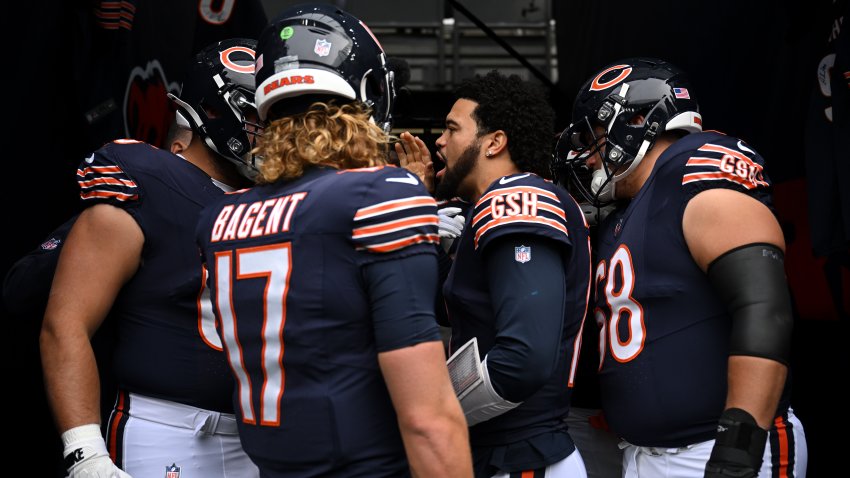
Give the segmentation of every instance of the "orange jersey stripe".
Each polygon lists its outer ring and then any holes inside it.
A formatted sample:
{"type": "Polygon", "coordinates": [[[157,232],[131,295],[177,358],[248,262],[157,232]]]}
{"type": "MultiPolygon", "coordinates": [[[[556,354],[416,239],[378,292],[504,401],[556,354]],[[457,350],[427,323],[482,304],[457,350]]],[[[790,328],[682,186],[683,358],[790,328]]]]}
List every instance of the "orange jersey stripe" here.
{"type": "Polygon", "coordinates": [[[719,167],[721,162],[720,159],[700,157],[692,157],[687,161],[686,166],[698,166],[702,165],[719,167]]]}
{"type": "Polygon", "coordinates": [[[730,155],[740,160],[744,161],[749,165],[754,167],[761,171],[763,170],[763,167],[753,161],[749,157],[738,151],[733,149],[718,145],[707,143],[697,149],[700,151],[705,151],[718,152],[718,153],[730,155]]]}
{"type": "Polygon", "coordinates": [[[376,235],[392,232],[418,226],[438,225],[439,221],[438,217],[433,215],[420,215],[374,225],[367,226],[359,228],[353,230],[352,238],[356,239],[376,235]]]}
{"type": "Polygon", "coordinates": [[[703,180],[728,180],[739,184],[749,190],[753,189],[760,185],[767,185],[762,181],[756,181],[755,184],[747,180],[730,173],[722,172],[712,172],[708,173],[697,173],[687,174],[683,176],[682,185],[703,180]]]}
{"type": "Polygon", "coordinates": [[[375,252],[385,253],[401,249],[408,246],[420,243],[428,243],[439,244],[439,234],[417,234],[405,238],[380,244],[364,246],[359,248],[375,252]]]}
{"type": "Polygon", "coordinates": [[[479,206],[491,198],[498,195],[504,195],[519,192],[526,192],[533,193],[550,198],[554,201],[560,203],[558,197],[553,193],[543,189],[531,186],[514,186],[516,187],[496,189],[490,192],[481,197],[476,203],[475,207],[479,206]]]}
{"type": "MultiPolygon", "coordinates": [[[[549,203],[538,201],[536,205],[537,209],[547,211],[556,215],[564,220],[567,220],[564,211],[559,207],[553,205],[549,203]]],[[[490,207],[482,209],[478,214],[473,217],[472,221],[472,225],[475,226],[479,222],[485,217],[490,214],[490,207]]],[[[536,217],[534,216],[521,216],[524,217],[536,217]]]]}
{"type": "Polygon", "coordinates": [[[547,211],[553,214],[566,221],[565,213],[562,208],[545,202],[537,202],[537,208],[543,210],[547,211]]]}
{"type": "Polygon", "coordinates": [[[98,10],[94,11],[96,17],[99,18],[107,20],[114,20],[119,18],[121,13],[116,11],[112,12],[106,12],[98,10]]]}
{"type": "Polygon", "coordinates": [[[81,193],[80,198],[86,200],[86,199],[101,198],[113,198],[122,201],[135,200],[139,198],[137,194],[132,195],[108,191],[96,191],[98,190],[85,193],[81,193]]]}
{"type": "Polygon", "coordinates": [[[118,174],[123,173],[123,170],[117,166],[90,166],[83,169],[77,169],[77,175],[83,177],[89,174],[118,174]]]}
{"type": "Polygon", "coordinates": [[[78,183],[81,188],[88,188],[93,187],[99,185],[111,185],[133,187],[137,187],[137,185],[134,181],[130,180],[126,180],[117,178],[111,178],[99,177],[91,180],[85,181],[79,181],[78,183]]]}
{"type": "Polygon", "coordinates": [[[354,220],[359,220],[374,216],[416,207],[425,206],[432,206],[436,207],[436,202],[431,196],[417,196],[413,197],[388,201],[360,209],[354,216],[354,220]]]}
{"type": "Polygon", "coordinates": [[[524,223],[543,224],[551,227],[569,236],[569,233],[564,225],[553,220],[539,217],[521,216],[510,216],[491,221],[477,231],[474,240],[475,247],[477,250],[479,238],[489,230],[496,227],[508,224],[520,222],[524,223]]]}

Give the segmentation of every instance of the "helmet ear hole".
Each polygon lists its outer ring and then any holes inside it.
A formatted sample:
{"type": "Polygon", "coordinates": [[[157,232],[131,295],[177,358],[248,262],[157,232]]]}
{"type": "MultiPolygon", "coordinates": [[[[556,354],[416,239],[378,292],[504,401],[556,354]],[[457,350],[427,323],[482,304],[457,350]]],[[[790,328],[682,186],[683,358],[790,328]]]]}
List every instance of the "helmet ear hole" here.
{"type": "Polygon", "coordinates": [[[366,87],[365,92],[365,98],[373,98],[379,96],[383,93],[383,85],[378,77],[373,70],[367,74],[365,83],[366,87]]]}
{"type": "Polygon", "coordinates": [[[213,106],[207,102],[202,102],[200,106],[201,106],[202,110],[208,119],[217,119],[223,116],[222,115],[218,108],[213,106]]]}

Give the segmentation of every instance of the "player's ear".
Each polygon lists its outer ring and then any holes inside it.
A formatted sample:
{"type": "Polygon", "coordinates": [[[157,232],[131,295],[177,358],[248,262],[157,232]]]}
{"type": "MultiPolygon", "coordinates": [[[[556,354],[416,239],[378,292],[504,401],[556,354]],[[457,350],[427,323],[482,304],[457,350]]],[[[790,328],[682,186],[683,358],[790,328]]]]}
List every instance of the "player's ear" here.
{"type": "Polygon", "coordinates": [[[485,142],[485,151],[488,153],[487,156],[495,156],[507,148],[508,139],[507,136],[503,130],[497,130],[487,134],[488,138],[485,142]]]}
{"type": "Polygon", "coordinates": [[[170,152],[174,154],[180,154],[187,150],[190,144],[192,139],[192,135],[191,130],[181,130],[179,133],[174,135],[170,144],[170,152]]]}

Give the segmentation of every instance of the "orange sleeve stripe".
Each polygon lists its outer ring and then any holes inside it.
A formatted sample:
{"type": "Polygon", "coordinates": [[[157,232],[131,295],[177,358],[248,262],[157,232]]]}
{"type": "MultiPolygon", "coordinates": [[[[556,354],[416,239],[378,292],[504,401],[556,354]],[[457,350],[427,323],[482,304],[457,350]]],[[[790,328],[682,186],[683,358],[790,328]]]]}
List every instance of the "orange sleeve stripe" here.
{"type": "Polygon", "coordinates": [[[428,215],[426,216],[416,216],[369,226],[354,229],[352,237],[356,239],[367,236],[376,235],[419,226],[434,226],[439,224],[439,219],[434,215],[428,215]]]}
{"type": "Polygon", "coordinates": [[[87,181],[78,181],[79,186],[82,188],[88,188],[93,187],[99,185],[112,185],[132,187],[137,187],[137,185],[134,181],[117,178],[98,177],[87,181]]]}
{"type": "Polygon", "coordinates": [[[408,246],[420,243],[428,243],[439,244],[439,234],[417,234],[398,240],[379,244],[362,246],[360,249],[365,249],[370,251],[383,253],[398,250],[408,246]]]}
{"type": "Polygon", "coordinates": [[[353,220],[359,220],[376,215],[389,213],[410,208],[424,206],[432,206],[436,207],[436,202],[431,196],[416,196],[418,197],[407,198],[389,201],[381,203],[371,206],[359,209],[355,215],[353,220]]]}
{"type": "Polygon", "coordinates": [[[711,166],[720,167],[721,159],[712,158],[696,157],[692,157],[687,161],[686,166],[711,166]]]}
{"type": "Polygon", "coordinates": [[[560,207],[546,202],[538,202],[537,209],[544,210],[557,216],[563,220],[566,221],[565,211],[560,207]]]}
{"type": "Polygon", "coordinates": [[[697,150],[704,151],[708,151],[717,152],[723,154],[727,154],[746,162],[747,164],[756,168],[760,171],[762,171],[763,167],[745,155],[738,151],[718,145],[708,143],[702,146],[697,150]]]}
{"type": "Polygon", "coordinates": [[[475,247],[477,249],[480,237],[491,229],[500,226],[519,222],[521,223],[540,224],[552,227],[567,236],[569,236],[568,231],[564,225],[553,220],[540,217],[520,216],[513,216],[511,217],[505,217],[491,221],[477,231],[474,239],[475,247]]]}
{"type": "Polygon", "coordinates": [[[130,2],[124,1],[115,1],[111,2],[100,2],[100,8],[127,8],[128,10],[135,11],[135,7],[130,2]]]}
{"type": "Polygon", "coordinates": [[[90,199],[103,198],[113,198],[123,202],[124,201],[138,200],[138,194],[127,194],[110,191],[101,191],[97,190],[92,192],[81,193],[80,197],[84,200],[90,199]]]}
{"type": "Polygon", "coordinates": [[[488,207],[483,209],[477,214],[472,218],[471,225],[473,227],[485,217],[489,215],[490,215],[490,208],[488,207]]]}
{"type": "MultiPolygon", "coordinates": [[[[565,213],[561,207],[542,201],[537,202],[537,208],[540,210],[544,210],[553,214],[566,221],[565,213]]],[[[486,208],[473,217],[471,224],[474,227],[487,216],[491,213],[489,208],[486,208]]],[[[514,216],[517,217],[523,217],[530,218],[536,216],[514,216]]]]}
{"type": "Polygon", "coordinates": [[[693,173],[684,175],[683,178],[682,185],[705,180],[727,180],[741,185],[747,189],[750,190],[754,189],[759,186],[767,186],[767,183],[763,181],[752,182],[733,174],[720,171],[716,172],[700,173],[693,173]]]}
{"type": "Polygon", "coordinates": [[[558,197],[553,193],[544,189],[531,186],[514,186],[516,187],[496,189],[490,192],[481,197],[476,203],[475,207],[479,206],[495,196],[519,192],[525,192],[534,193],[551,199],[556,202],[560,203],[558,197]]]}
{"type": "Polygon", "coordinates": [[[77,175],[83,177],[89,174],[119,174],[124,172],[120,167],[116,166],[90,166],[83,169],[77,169],[77,175]]]}

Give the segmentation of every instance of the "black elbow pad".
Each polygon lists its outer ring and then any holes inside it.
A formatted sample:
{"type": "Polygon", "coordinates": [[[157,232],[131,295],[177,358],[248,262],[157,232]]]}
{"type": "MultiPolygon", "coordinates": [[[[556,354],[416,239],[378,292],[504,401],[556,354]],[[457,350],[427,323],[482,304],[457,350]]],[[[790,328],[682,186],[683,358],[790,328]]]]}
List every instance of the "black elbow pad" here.
{"type": "Polygon", "coordinates": [[[767,358],[788,365],[793,321],[790,298],[784,270],[784,255],[780,249],[771,244],[755,243],[734,249],[720,256],[709,265],[707,276],[733,319],[730,347],[730,355],[745,355],[767,358]]]}

